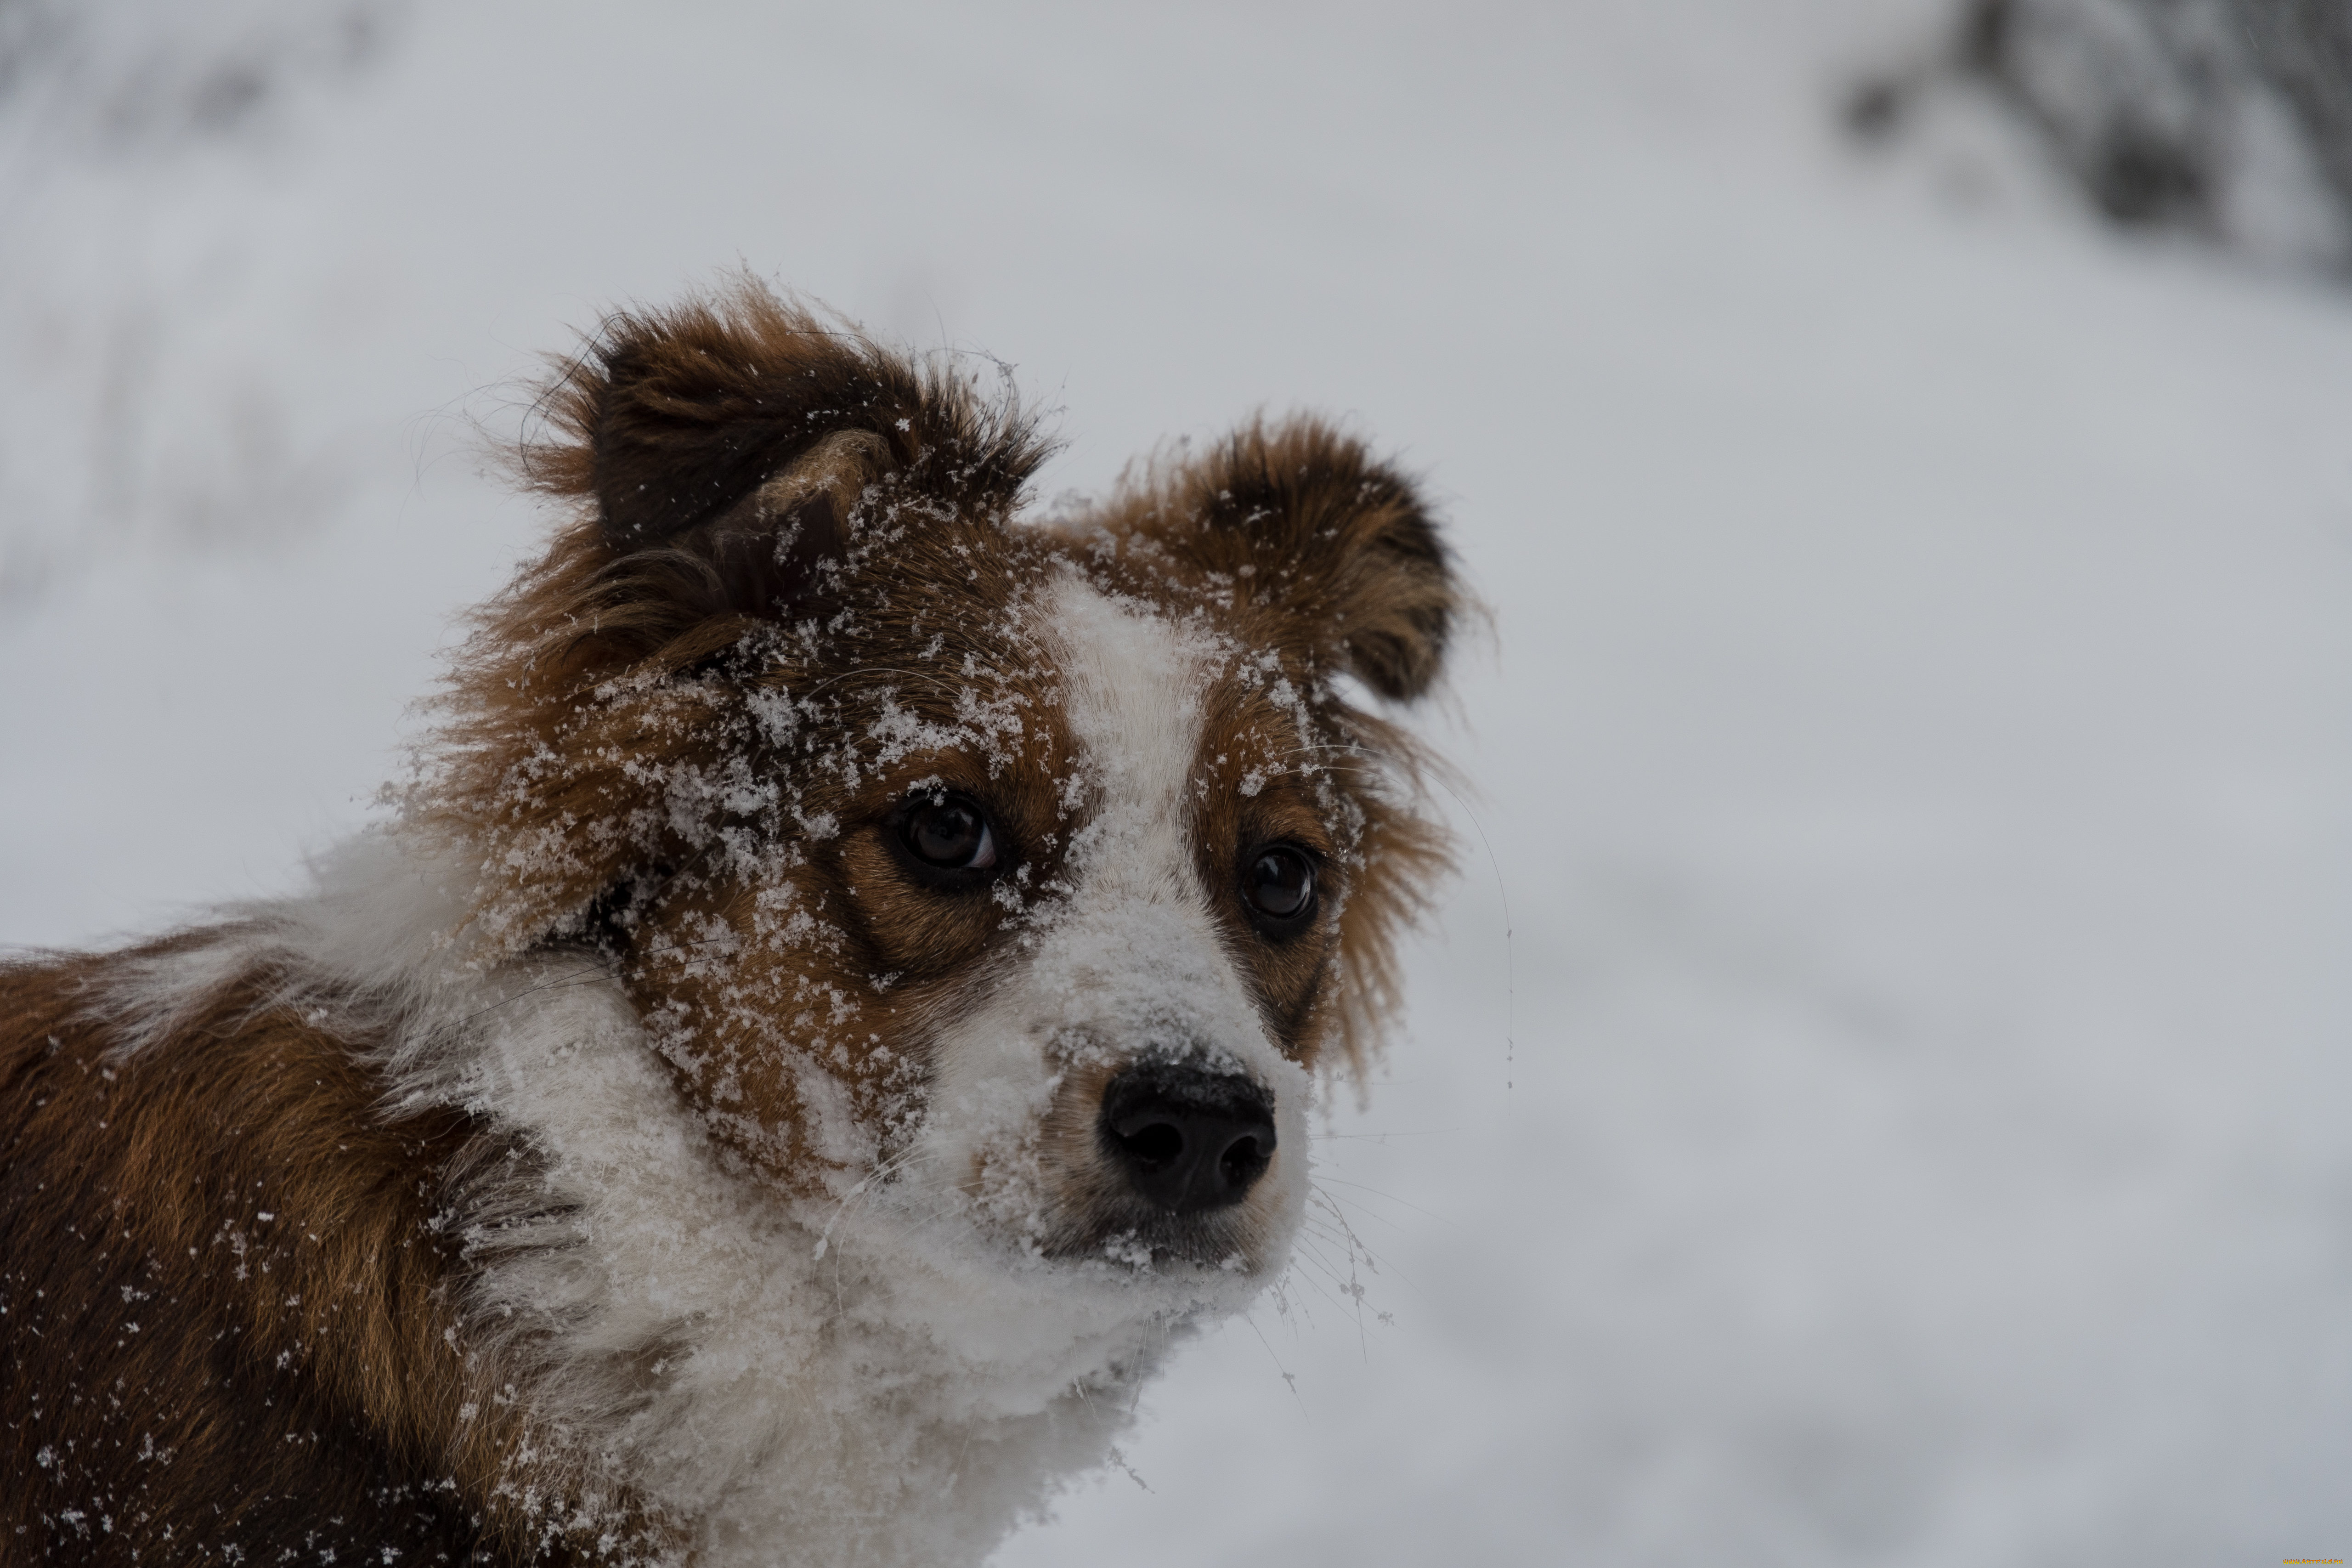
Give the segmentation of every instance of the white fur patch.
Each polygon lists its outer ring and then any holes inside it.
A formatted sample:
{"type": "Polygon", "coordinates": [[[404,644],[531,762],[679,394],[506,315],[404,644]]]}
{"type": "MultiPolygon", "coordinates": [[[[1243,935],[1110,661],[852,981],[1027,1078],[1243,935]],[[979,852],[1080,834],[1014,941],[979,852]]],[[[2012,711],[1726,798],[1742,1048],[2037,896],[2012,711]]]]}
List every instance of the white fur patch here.
{"type": "Polygon", "coordinates": [[[1204,899],[1185,827],[1189,787],[1202,729],[1202,700],[1216,649],[1148,605],[1115,599],[1069,573],[1047,595],[1041,634],[1056,657],[1067,720],[1079,749],[1073,791],[1088,813],[1068,848],[1065,886],[1025,934],[1017,969],[992,987],[984,1003],[939,1035],[929,1116],[912,1162],[935,1184],[979,1181],[979,1203],[996,1226],[1037,1236],[1052,1227],[1051,1185],[1039,1164],[1038,1123],[1066,1071],[1082,1062],[1115,1068],[1149,1055],[1184,1059],[1252,1078],[1276,1097],[1277,1152],[1245,1205],[1265,1261],[1285,1256],[1306,1199],[1306,1107],[1311,1080],[1269,1038],[1204,899]]]}

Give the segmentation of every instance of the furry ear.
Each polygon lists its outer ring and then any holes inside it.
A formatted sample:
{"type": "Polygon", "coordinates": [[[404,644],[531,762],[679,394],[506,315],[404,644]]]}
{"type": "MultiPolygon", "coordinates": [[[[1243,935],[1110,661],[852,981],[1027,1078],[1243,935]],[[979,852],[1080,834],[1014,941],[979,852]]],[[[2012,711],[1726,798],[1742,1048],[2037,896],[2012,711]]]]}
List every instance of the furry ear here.
{"type": "Polygon", "coordinates": [[[982,396],[965,378],[896,355],[747,281],[666,311],[614,315],[577,359],[562,366],[541,403],[543,438],[525,444],[516,463],[527,486],[575,503],[575,519],[475,619],[474,635],[454,663],[440,731],[412,802],[485,857],[474,928],[509,951],[557,931],[574,937],[625,920],[628,890],[689,859],[768,807],[748,758],[771,738],[741,691],[788,658],[816,658],[832,605],[853,598],[863,564],[956,528],[991,529],[1013,510],[1046,449],[1017,401],[982,396]]]}
{"type": "Polygon", "coordinates": [[[1375,691],[1393,700],[1422,697],[1438,676],[1464,600],[1449,551],[1416,487],[1394,467],[1375,461],[1363,445],[1314,418],[1299,418],[1272,427],[1254,420],[1196,461],[1160,473],[1145,496],[1130,498],[1125,528],[1152,536],[1160,549],[1231,585],[1238,602],[1287,610],[1304,626],[1318,661],[1349,669],[1375,691]]]}
{"type": "Polygon", "coordinates": [[[522,447],[518,467],[530,489],[586,503],[582,526],[561,537],[531,587],[542,636],[569,637],[556,662],[608,666],[658,655],[674,667],[693,663],[740,637],[744,618],[778,620],[824,596],[829,576],[852,557],[853,512],[877,485],[941,515],[1009,512],[1048,448],[1016,402],[982,398],[965,381],[912,363],[743,279],[721,292],[657,312],[616,314],[552,383],[541,403],[552,433],[522,447]]]}
{"type": "Polygon", "coordinates": [[[604,581],[625,600],[666,605],[670,621],[679,627],[740,617],[774,621],[824,597],[829,581],[848,557],[848,519],[868,489],[897,472],[887,445],[871,432],[852,429],[825,436],[786,468],[715,517],[670,534],[663,545],[622,553],[604,573],[604,581]]]}
{"type": "Polygon", "coordinates": [[[1015,405],[984,404],[962,383],[926,370],[743,278],[724,290],[659,312],[614,314],[583,355],[563,369],[545,403],[561,438],[527,447],[522,465],[527,482],[548,493],[593,499],[602,534],[616,551],[656,545],[718,518],[832,437],[852,432],[872,438],[860,448],[877,466],[920,471],[925,484],[950,501],[981,492],[1007,498],[1021,489],[1045,454],[1030,421],[1015,405]]]}

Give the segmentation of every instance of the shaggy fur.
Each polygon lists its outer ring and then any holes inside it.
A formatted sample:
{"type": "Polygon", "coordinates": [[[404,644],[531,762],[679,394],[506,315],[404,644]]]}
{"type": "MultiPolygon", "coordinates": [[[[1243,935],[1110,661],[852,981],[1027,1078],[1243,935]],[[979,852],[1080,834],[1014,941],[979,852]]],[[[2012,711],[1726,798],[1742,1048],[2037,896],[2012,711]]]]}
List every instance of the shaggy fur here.
{"type": "Polygon", "coordinates": [[[1024,411],[747,286],[662,312],[618,317],[547,392],[551,434],[521,454],[523,479],[570,509],[547,552],[479,615],[398,818],[328,858],[311,891],[115,955],[31,958],[0,971],[0,1556],[11,1562],[976,1562],[1071,1473],[1100,1462],[1172,1339],[1246,1303],[1282,1266],[1306,1200],[1305,1111],[1318,1065],[1360,1069],[1393,1001],[1392,938],[1444,862],[1440,838],[1412,809],[1419,756],[1395,724],[1349,700],[1348,677],[1390,702],[1421,697],[1439,673],[1460,605],[1446,550],[1411,482],[1319,422],[1247,426],[1201,458],[1153,466],[1086,514],[1016,521],[1044,448],[1024,411]],[[1258,1130],[1234,1146],[1233,1189],[1205,1207],[1154,1194],[1120,1108],[1181,1094],[1258,1130]]]}

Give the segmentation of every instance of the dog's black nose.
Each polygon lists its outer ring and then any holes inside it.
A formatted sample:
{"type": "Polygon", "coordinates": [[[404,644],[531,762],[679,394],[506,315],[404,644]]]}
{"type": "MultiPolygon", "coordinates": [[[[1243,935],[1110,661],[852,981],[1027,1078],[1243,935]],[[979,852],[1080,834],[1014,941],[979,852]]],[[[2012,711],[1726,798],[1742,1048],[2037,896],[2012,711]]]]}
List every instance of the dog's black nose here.
{"type": "Polygon", "coordinates": [[[1105,1089],[1099,1129],[1106,1152],[1138,1194],[1152,1204],[1180,1215],[1238,1204],[1267,1168],[1276,1146],[1271,1096],[1251,1079],[1182,1065],[1158,1063],[1134,1067],[1116,1076],[1105,1089]]]}

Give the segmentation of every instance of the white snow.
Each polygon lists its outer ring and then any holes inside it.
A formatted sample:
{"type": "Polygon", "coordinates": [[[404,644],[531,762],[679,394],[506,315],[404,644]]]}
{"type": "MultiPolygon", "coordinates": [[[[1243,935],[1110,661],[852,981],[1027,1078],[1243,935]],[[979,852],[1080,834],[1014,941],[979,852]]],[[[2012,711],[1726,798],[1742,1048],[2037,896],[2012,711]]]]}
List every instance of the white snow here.
{"type": "MultiPolygon", "coordinates": [[[[738,261],[913,341],[995,353],[1068,411],[1049,486],[1095,489],[1163,437],[1210,437],[1262,403],[1334,410],[1428,474],[1496,623],[1493,649],[1466,648],[1442,739],[1476,782],[1465,875],[1413,969],[1413,1020],[1364,1113],[1336,1095],[1317,1180],[1379,1268],[1323,1214],[1279,1300],[1174,1357],[1117,1470],[1002,1551],[998,1563],[2197,1563],[2345,1554],[2352,1422],[2352,292],[2184,247],[2133,246],[2072,215],[2014,141],[1990,134],[1937,163],[1852,153],[1828,129],[1838,74],[1899,45],[1924,9],[1837,0],[1601,0],[1573,7],[1195,6],[1150,17],[1087,7],[478,6],[415,0],[362,66],[327,65],[226,136],[102,136],[42,90],[0,100],[0,941],[58,944],[153,927],[193,903],[292,888],[301,862],[364,821],[457,609],[496,588],[540,521],[473,470],[471,417],[510,428],[534,361],[614,301],[663,300],[738,261]]],[[[89,0],[131,37],[142,0],[89,0]]]]}

